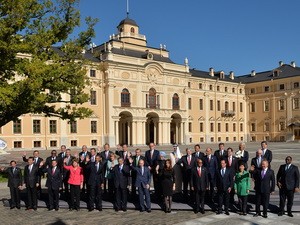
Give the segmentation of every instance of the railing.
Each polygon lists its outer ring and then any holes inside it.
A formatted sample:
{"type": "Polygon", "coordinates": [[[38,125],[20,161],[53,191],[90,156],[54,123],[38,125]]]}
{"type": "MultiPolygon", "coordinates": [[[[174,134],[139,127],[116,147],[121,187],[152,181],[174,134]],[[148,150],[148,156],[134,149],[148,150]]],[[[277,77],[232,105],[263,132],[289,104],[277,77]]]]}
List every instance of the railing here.
{"type": "Polygon", "coordinates": [[[160,108],[160,104],[155,104],[147,103],[146,106],[146,108],[155,109],[159,109],[160,108]]]}
{"type": "Polygon", "coordinates": [[[121,107],[131,107],[131,103],[129,102],[121,102],[121,107]]]}
{"type": "Polygon", "coordinates": [[[137,34],[129,32],[121,32],[120,35],[120,37],[131,37],[141,39],[146,40],[146,39],[145,35],[137,34]]]}
{"type": "Polygon", "coordinates": [[[221,115],[224,117],[231,117],[235,116],[235,111],[229,110],[225,110],[221,112],[221,115]]]}

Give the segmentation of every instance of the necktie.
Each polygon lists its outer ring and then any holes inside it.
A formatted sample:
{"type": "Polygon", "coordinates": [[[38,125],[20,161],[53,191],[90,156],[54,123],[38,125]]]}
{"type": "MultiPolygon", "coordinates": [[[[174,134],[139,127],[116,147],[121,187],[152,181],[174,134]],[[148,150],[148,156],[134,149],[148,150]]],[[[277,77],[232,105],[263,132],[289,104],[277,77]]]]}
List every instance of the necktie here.
{"type": "Polygon", "coordinates": [[[208,161],[210,164],[211,158],[211,156],[208,157],[208,161]]]}
{"type": "Polygon", "coordinates": [[[153,156],[153,150],[151,150],[151,160],[153,156]]]}
{"type": "Polygon", "coordinates": [[[55,172],[55,168],[53,168],[52,170],[52,174],[53,176],[55,172]]]}
{"type": "Polygon", "coordinates": [[[139,157],[136,157],[136,165],[138,165],[139,159],[139,157]]]}
{"type": "Polygon", "coordinates": [[[262,173],[262,180],[264,178],[265,174],[265,170],[263,170],[262,173]]]}
{"type": "Polygon", "coordinates": [[[199,166],[198,171],[198,176],[201,177],[201,168],[199,166]]]}
{"type": "Polygon", "coordinates": [[[188,165],[190,165],[191,161],[190,156],[188,156],[188,165]]]}
{"type": "Polygon", "coordinates": [[[222,150],[220,155],[223,156],[223,150],[222,150]]]}
{"type": "Polygon", "coordinates": [[[198,153],[197,151],[196,156],[199,157],[199,152],[198,153]]]}
{"type": "Polygon", "coordinates": [[[108,156],[108,151],[105,151],[105,157],[107,160],[108,156]]]}
{"type": "Polygon", "coordinates": [[[126,152],[124,152],[124,159],[126,159],[126,152]]]}
{"type": "Polygon", "coordinates": [[[229,168],[231,166],[232,162],[232,158],[230,156],[229,158],[229,168]]]}
{"type": "Polygon", "coordinates": [[[15,173],[16,168],[13,168],[13,173],[15,173]]]}
{"type": "Polygon", "coordinates": [[[95,156],[92,157],[92,162],[95,162],[95,156]]]}
{"type": "Polygon", "coordinates": [[[142,176],[144,173],[144,168],[142,168],[142,176]]]}
{"type": "Polygon", "coordinates": [[[96,166],[96,170],[98,173],[99,167],[99,163],[97,163],[96,166]]]}
{"type": "Polygon", "coordinates": [[[286,170],[290,169],[289,168],[289,165],[286,165],[285,171],[286,170]]]}
{"type": "Polygon", "coordinates": [[[261,159],[260,156],[257,160],[258,167],[260,167],[261,163],[261,159]]]}
{"type": "Polygon", "coordinates": [[[119,172],[121,173],[122,169],[121,165],[119,168],[119,172]]]}
{"type": "Polygon", "coordinates": [[[29,168],[29,173],[31,173],[32,169],[32,165],[30,165],[29,168]]]}
{"type": "Polygon", "coordinates": [[[222,169],[222,177],[224,177],[225,171],[225,169],[222,169]]]}
{"type": "Polygon", "coordinates": [[[35,158],[34,164],[38,163],[37,162],[37,158],[35,158]]]}

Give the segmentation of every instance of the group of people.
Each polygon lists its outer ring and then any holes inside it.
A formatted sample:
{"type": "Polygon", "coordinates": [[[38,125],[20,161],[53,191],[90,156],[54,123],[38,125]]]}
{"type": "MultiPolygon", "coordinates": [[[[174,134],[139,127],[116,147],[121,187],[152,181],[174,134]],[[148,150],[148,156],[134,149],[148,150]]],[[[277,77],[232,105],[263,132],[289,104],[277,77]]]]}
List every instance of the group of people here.
{"type": "Polygon", "coordinates": [[[292,209],[294,193],[299,191],[299,168],[293,164],[291,155],[286,157],[286,163],[280,166],[275,179],[275,172],[271,169],[272,153],[268,148],[267,142],[263,141],[255,156],[248,167],[249,155],[244,143],[239,143],[239,149],[235,154],[232,148],[225,149],[224,143],[219,143],[219,149],[213,152],[212,148],[207,148],[204,154],[198,144],[194,146],[194,151],[188,148],[184,156],[175,144],[169,158],[165,160],[166,154],[155,149],[155,143],[149,143],[149,149],[142,155],[141,149],[136,149],[134,154],[130,153],[126,144],[118,148],[114,153],[110,149],[109,144],[105,144],[102,152],[92,147],[89,152],[87,146],[83,146],[81,152],[77,155],[71,155],[71,150],[62,145],[59,155],[54,149],[45,161],[39,157],[39,152],[35,150],[32,157],[23,156],[23,161],[27,162],[22,176],[21,170],[17,165],[16,161],[11,161],[11,167],[0,169],[8,173],[8,185],[11,195],[11,208],[20,208],[20,191],[25,183],[27,195],[26,210],[37,210],[37,201],[41,188],[41,178],[45,173],[47,177],[46,184],[49,200],[48,206],[49,210],[59,210],[60,191],[62,191],[69,204],[69,210],[80,210],[80,197],[85,197],[89,211],[97,210],[102,211],[102,199],[104,194],[113,199],[115,211],[127,211],[128,187],[133,198],[138,197],[140,212],[151,212],[150,186],[153,186],[156,199],[164,203],[164,211],[167,213],[171,212],[173,194],[181,191],[185,200],[194,205],[194,213],[205,213],[204,208],[205,198],[212,201],[217,198],[217,214],[222,214],[224,205],[225,214],[229,216],[229,205],[230,201],[234,202],[234,195],[238,196],[240,215],[247,215],[248,196],[251,189],[251,180],[254,181],[256,212],[253,216],[262,216],[267,218],[267,211],[269,204],[270,194],[274,193],[276,181],[279,189],[280,200],[278,216],[283,216],[286,199],[288,216],[293,216],[292,209]],[[261,204],[263,208],[262,215],[260,208],[261,204]]]}

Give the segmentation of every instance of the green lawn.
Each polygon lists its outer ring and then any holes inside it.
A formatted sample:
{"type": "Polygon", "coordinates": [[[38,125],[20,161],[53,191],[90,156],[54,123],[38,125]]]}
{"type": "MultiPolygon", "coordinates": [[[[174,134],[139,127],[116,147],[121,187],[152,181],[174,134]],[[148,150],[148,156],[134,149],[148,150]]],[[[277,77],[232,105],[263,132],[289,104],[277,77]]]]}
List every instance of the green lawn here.
{"type": "Polygon", "coordinates": [[[7,182],[7,174],[0,173],[0,182],[7,182]]]}

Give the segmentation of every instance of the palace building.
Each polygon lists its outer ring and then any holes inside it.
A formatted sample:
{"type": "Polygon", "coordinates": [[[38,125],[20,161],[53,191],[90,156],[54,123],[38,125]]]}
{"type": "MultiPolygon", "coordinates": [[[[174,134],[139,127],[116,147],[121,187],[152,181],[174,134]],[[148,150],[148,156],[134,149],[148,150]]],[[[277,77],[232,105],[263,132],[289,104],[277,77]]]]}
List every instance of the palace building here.
{"type": "Polygon", "coordinates": [[[0,129],[1,139],[5,141],[8,149],[54,149],[62,145],[75,148],[83,145],[96,146],[108,143],[112,146],[122,143],[135,146],[141,146],[153,142],[159,145],[168,145],[173,143],[186,144],[221,142],[241,142],[266,140],[271,141],[292,141],[300,139],[300,112],[299,106],[300,90],[299,86],[300,78],[300,69],[293,62],[289,65],[280,63],[279,67],[269,71],[258,73],[254,71],[247,75],[237,76],[232,72],[226,74],[222,71],[214,71],[213,67],[206,71],[190,69],[188,59],[184,60],[183,64],[174,63],[170,58],[168,50],[162,45],[158,48],[147,46],[147,40],[145,35],[141,34],[138,24],[133,20],[127,17],[118,24],[116,35],[111,35],[108,41],[102,44],[84,52],[85,57],[92,62],[88,69],[88,76],[92,84],[86,89],[90,94],[90,101],[83,105],[90,108],[95,112],[91,117],[70,123],[55,117],[46,117],[42,115],[30,114],[21,116],[18,121],[9,123],[0,129]],[[98,68],[100,64],[105,65],[105,73],[98,68]]]}

